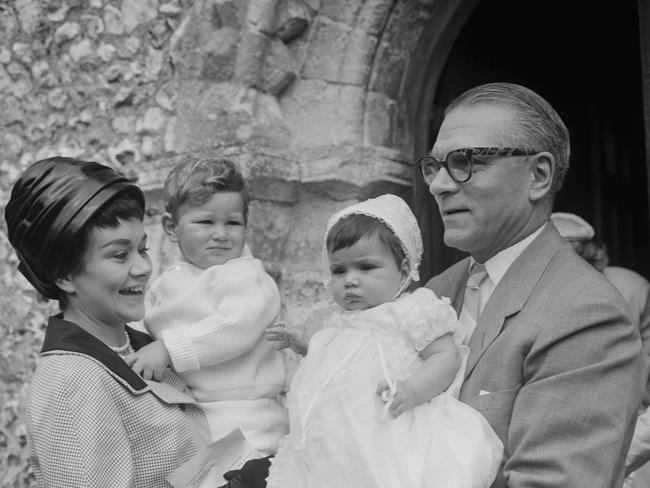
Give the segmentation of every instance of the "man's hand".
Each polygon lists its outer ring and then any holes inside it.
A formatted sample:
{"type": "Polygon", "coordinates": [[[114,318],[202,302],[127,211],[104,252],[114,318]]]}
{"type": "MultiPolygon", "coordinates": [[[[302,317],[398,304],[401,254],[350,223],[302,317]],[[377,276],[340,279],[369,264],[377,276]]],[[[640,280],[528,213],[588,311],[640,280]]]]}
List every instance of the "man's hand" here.
{"type": "Polygon", "coordinates": [[[142,376],[143,379],[148,380],[152,379],[157,380],[161,379],[165,370],[171,364],[171,359],[166,348],[161,340],[157,340],[124,357],[125,362],[138,374],[142,376]]]}

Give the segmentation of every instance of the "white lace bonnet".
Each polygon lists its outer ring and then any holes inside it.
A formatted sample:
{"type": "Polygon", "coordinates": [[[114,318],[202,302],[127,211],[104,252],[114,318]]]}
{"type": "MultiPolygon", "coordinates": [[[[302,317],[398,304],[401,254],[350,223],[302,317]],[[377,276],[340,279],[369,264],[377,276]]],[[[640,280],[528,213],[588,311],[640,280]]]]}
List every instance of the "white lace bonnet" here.
{"type": "MultiPolygon", "coordinates": [[[[334,224],[343,218],[353,214],[360,214],[369,216],[377,219],[384,223],[397,237],[408,260],[410,272],[410,278],[414,281],[419,281],[419,274],[418,270],[423,252],[423,245],[420,228],[414,215],[409,207],[403,199],[395,195],[387,194],[375,198],[369,199],[347,207],[334,214],[328,221],[325,240],[334,224]]],[[[325,243],[323,249],[324,262],[327,263],[327,251],[325,243]]]]}

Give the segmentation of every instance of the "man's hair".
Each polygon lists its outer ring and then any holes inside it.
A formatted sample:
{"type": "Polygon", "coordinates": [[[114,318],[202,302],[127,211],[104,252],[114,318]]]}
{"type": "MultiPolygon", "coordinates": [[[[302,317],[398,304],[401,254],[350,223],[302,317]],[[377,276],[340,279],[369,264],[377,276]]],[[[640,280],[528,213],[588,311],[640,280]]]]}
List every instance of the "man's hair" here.
{"type": "Polygon", "coordinates": [[[540,151],[548,151],[554,156],[557,165],[551,186],[550,195],[551,202],[562,186],[565,176],[569,169],[570,147],[570,138],[568,130],[560,117],[550,104],[535,92],[523,86],[510,83],[499,82],[480,85],[465,92],[451,102],[445,111],[445,115],[457,107],[485,104],[501,105],[513,109],[515,116],[515,125],[505,128],[508,132],[503,134],[503,139],[502,143],[506,146],[518,147],[540,151]]]}
{"type": "Polygon", "coordinates": [[[215,193],[222,192],[236,192],[242,195],[244,203],[244,216],[246,225],[248,217],[249,196],[247,185],[238,166],[230,160],[221,158],[187,159],[175,167],[168,175],[164,185],[163,198],[165,208],[176,222],[179,208],[183,205],[196,206],[201,205],[210,200],[215,193]]]}
{"type": "MultiPolygon", "coordinates": [[[[58,267],[55,271],[54,279],[63,278],[76,275],[83,271],[85,264],[84,257],[88,249],[90,233],[95,229],[115,228],[120,225],[120,220],[132,220],[144,221],[144,209],[141,204],[140,196],[133,191],[128,190],[117,195],[101,207],[84,226],[80,232],[75,237],[70,244],[68,250],[62,258],[58,267]]],[[[60,307],[63,311],[67,304],[67,296],[62,290],[58,296],[60,307]]]]}
{"type": "Polygon", "coordinates": [[[351,247],[363,238],[367,238],[373,235],[377,235],[382,243],[390,250],[398,267],[400,267],[406,256],[399,239],[384,223],[373,217],[361,214],[352,214],[338,220],[331,228],[327,234],[326,243],[327,252],[334,252],[342,249],[351,247]]]}

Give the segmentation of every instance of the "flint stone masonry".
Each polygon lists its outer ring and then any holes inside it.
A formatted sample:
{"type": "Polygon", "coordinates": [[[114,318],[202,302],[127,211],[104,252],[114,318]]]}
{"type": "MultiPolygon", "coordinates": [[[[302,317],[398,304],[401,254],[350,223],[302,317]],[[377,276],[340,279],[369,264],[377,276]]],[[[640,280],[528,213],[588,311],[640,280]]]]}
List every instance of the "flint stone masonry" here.
{"type": "MultiPolygon", "coordinates": [[[[187,157],[228,157],[239,163],[249,183],[251,196],[249,244],[280,286],[284,305],[281,318],[309,334],[319,326],[331,301],[323,285],[322,248],[323,232],[329,215],[351,202],[389,192],[410,197],[414,136],[408,122],[408,80],[411,56],[433,9],[446,10],[462,0],[17,0],[0,6],[0,208],[8,201],[12,184],[25,167],[39,158],[61,155],[100,161],[131,177],[144,189],[148,204],[146,225],[156,277],[177,255],[177,249],[166,238],[160,226],[162,184],[170,169],[187,157]]],[[[43,301],[16,270],[17,259],[7,240],[4,219],[0,223],[0,306],[1,314],[0,373],[4,385],[0,393],[0,485],[11,487],[36,486],[28,465],[23,413],[30,378],[36,363],[47,316],[57,310],[57,304],[43,301]]],[[[287,352],[288,363],[294,367],[298,360],[287,352]]]]}

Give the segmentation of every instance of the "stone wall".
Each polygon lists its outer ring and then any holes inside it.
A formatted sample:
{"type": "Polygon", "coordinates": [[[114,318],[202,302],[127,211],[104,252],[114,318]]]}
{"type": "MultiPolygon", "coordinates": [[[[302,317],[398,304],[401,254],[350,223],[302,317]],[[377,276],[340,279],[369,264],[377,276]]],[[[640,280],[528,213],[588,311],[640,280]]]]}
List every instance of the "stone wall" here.
{"type": "MultiPolygon", "coordinates": [[[[57,154],[101,161],[134,178],[146,192],[149,207],[146,219],[156,274],[177,252],[164,238],[159,225],[161,184],[169,169],[186,155],[226,156],[239,162],[251,186],[252,197],[249,241],[255,253],[279,282],[283,297],[282,319],[301,327],[314,326],[304,320],[314,310],[328,303],[320,261],[322,233],[328,216],[349,202],[387,192],[410,196],[414,133],[409,124],[409,74],[418,69],[412,56],[433,10],[455,3],[427,0],[16,0],[0,3],[0,206],[3,210],[14,179],[31,161],[57,154]]],[[[0,223],[0,372],[3,387],[0,393],[0,481],[5,487],[29,486],[33,483],[25,457],[25,431],[22,417],[29,380],[36,363],[46,316],[54,311],[54,304],[43,302],[16,271],[16,259],[6,239],[4,219],[0,223]]]]}

